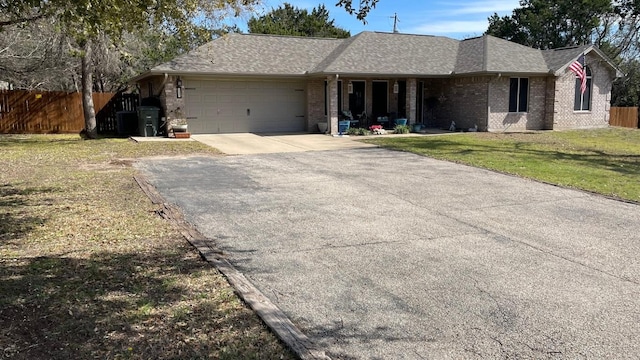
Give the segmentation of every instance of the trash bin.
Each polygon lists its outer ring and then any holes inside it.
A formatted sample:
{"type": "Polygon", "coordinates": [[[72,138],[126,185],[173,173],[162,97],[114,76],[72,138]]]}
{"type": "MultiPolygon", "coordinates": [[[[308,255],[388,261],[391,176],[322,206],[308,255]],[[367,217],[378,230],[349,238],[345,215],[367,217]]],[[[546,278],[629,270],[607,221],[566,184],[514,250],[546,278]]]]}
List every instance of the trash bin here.
{"type": "Polygon", "coordinates": [[[157,136],[159,129],[159,118],[160,108],[155,107],[151,106],[139,106],[137,110],[138,118],[138,133],[140,136],[147,137],[157,136]]]}
{"type": "Polygon", "coordinates": [[[137,114],[135,111],[116,111],[117,127],[117,134],[123,136],[137,135],[138,131],[137,114]]]}

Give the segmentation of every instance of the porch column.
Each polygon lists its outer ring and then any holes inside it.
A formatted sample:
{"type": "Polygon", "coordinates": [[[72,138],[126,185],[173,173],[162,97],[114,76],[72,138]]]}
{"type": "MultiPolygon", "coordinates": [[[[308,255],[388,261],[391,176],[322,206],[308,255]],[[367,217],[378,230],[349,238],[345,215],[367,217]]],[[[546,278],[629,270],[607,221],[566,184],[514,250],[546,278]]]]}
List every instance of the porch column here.
{"type": "Polygon", "coordinates": [[[327,104],[327,117],[328,127],[330,134],[338,134],[338,81],[338,75],[334,76],[327,76],[327,83],[328,84],[327,91],[327,95],[328,99],[327,104]]]}
{"type": "Polygon", "coordinates": [[[407,105],[407,124],[412,124],[416,123],[417,115],[417,81],[415,78],[407,79],[406,103],[407,105]]]}

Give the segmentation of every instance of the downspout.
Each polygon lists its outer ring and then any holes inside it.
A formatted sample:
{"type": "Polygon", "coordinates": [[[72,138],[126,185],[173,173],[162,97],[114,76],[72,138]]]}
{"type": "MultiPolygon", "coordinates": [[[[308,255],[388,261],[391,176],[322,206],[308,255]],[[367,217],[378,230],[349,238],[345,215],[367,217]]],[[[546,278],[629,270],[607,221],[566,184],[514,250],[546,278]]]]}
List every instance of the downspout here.
{"type": "Polygon", "coordinates": [[[167,82],[168,78],[168,73],[164,73],[164,79],[162,84],[159,90],[159,92],[157,96],[160,97],[162,93],[163,92],[167,82]]]}

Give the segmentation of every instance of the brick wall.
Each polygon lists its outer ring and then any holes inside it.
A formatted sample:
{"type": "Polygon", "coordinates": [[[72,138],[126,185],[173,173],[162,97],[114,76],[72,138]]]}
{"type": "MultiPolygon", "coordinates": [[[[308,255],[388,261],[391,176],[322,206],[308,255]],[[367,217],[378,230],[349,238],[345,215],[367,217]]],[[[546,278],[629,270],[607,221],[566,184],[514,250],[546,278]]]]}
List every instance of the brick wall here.
{"type": "Polygon", "coordinates": [[[145,79],[138,84],[140,88],[140,92],[141,98],[145,98],[153,96],[158,96],[162,95],[162,88],[164,80],[164,76],[159,75],[151,77],[145,79]]]}
{"type": "Polygon", "coordinates": [[[185,92],[183,87],[182,92],[182,98],[177,98],[176,85],[177,77],[173,76],[168,76],[167,81],[165,84],[163,94],[164,95],[163,102],[166,110],[167,118],[167,125],[168,125],[177,118],[182,117],[186,117],[185,100],[185,92]],[[182,116],[178,115],[178,111],[182,112],[182,116]]]}
{"type": "MultiPolygon", "coordinates": [[[[458,128],[466,129],[478,125],[479,130],[486,130],[487,118],[487,87],[488,77],[468,77],[445,80],[441,85],[441,94],[437,96],[444,95],[445,100],[437,105],[436,112],[436,126],[446,128],[450,126],[451,121],[455,122],[458,128]]],[[[425,86],[430,86],[426,82],[425,86]]]]}
{"type": "Polygon", "coordinates": [[[544,130],[552,130],[554,121],[554,108],[556,81],[555,77],[547,77],[546,82],[545,105],[544,130]]]}
{"type": "Polygon", "coordinates": [[[520,113],[509,113],[509,99],[510,77],[503,76],[501,77],[491,77],[488,84],[489,90],[489,103],[490,111],[487,131],[509,131],[538,130],[545,129],[545,122],[547,91],[547,77],[529,77],[529,90],[528,111],[520,113]]]}
{"type": "Polygon", "coordinates": [[[306,117],[307,121],[307,130],[310,132],[316,132],[318,128],[317,125],[320,122],[327,122],[327,117],[325,114],[325,79],[312,79],[307,82],[307,113],[306,117]]]}
{"type": "Polygon", "coordinates": [[[406,97],[407,115],[407,124],[415,124],[417,116],[416,117],[417,107],[417,81],[415,78],[407,79],[406,85],[407,87],[406,97]]]}
{"type": "Polygon", "coordinates": [[[578,112],[574,111],[575,87],[575,74],[568,69],[562,76],[557,78],[555,82],[554,101],[553,105],[554,111],[553,129],[588,128],[607,127],[609,122],[610,98],[610,91],[615,75],[603,61],[598,56],[587,54],[586,61],[586,65],[590,67],[592,74],[592,90],[591,111],[582,111],[578,112]]]}

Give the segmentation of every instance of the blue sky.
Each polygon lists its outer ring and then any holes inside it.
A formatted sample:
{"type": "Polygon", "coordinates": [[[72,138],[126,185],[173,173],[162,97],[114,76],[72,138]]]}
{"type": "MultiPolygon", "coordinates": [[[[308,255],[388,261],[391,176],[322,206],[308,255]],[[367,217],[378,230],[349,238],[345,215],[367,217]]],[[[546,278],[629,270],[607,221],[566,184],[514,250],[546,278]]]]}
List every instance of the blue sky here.
{"type": "MultiPolygon", "coordinates": [[[[352,35],[356,34],[362,31],[382,31],[391,32],[393,28],[393,16],[396,12],[399,20],[398,27],[399,31],[403,33],[438,35],[461,39],[480,35],[486,30],[488,25],[487,18],[495,12],[501,15],[510,15],[515,7],[519,7],[519,0],[493,0],[485,1],[463,0],[438,0],[434,1],[414,0],[380,0],[377,6],[368,16],[366,25],[346,13],[344,9],[335,7],[336,0],[327,2],[308,0],[291,0],[286,1],[299,8],[305,8],[310,10],[320,4],[324,4],[329,11],[337,26],[350,31],[352,35]]],[[[263,13],[281,5],[285,1],[277,0],[264,0],[263,13]]],[[[358,5],[358,0],[354,0],[354,4],[358,5]]]]}

